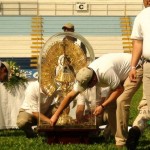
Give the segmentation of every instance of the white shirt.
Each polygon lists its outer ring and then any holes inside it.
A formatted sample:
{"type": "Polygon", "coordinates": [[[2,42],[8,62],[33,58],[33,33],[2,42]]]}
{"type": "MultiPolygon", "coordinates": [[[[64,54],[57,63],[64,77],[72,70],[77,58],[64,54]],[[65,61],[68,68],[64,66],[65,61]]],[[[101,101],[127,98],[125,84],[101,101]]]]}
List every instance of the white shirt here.
{"type": "Polygon", "coordinates": [[[39,82],[37,81],[35,81],[30,83],[29,84],[25,92],[25,98],[23,103],[21,107],[22,108],[26,110],[26,112],[30,113],[31,115],[33,111],[34,112],[39,112],[39,108],[41,109],[40,110],[41,113],[44,114],[45,114],[51,104],[53,100],[53,96],[51,97],[50,97],[46,95],[42,92],[41,93],[39,89],[39,82]],[[40,97],[39,95],[39,91],[40,93],[40,97]],[[40,102],[40,107],[39,104],[40,102]]]}
{"type": "Polygon", "coordinates": [[[148,7],[146,8],[139,13],[135,19],[132,32],[131,37],[131,39],[143,40],[143,54],[144,58],[149,59],[150,61],[150,7],[148,7]]]}
{"type": "Polygon", "coordinates": [[[111,53],[109,54],[105,54],[100,57],[94,61],[89,65],[89,68],[92,68],[95,72],[97,76],[98,80],[98,85],[101,87],[105,87],[109,86],[112,90],[116,88],[117,88],[120,83],[121,82],[125,81],[125,80],[128,76],[128,74],[130,70],[131,54],[127,53],[111,53]]]}
{"type": "Polygon", "coordinates": [[[92,107],[92,104],[94,108],[96,105],[96,104],[100,103],[102,97],[106,97],[105,98],[109,95],[109,87],[103,88],[96,88],[96,86],[92,87],[94,88],[89,88],[85,90],[85,91],[81,93],[76,97],[77,101],[77,105],[85,105],[85,103],[87,107],[86,109],[90,110],[90,107],[92,107]]]}
{"type": "MultiPolygon", "coordinates": [[[[97,76],[98,82],[96,86],[99,87],[110,87],[110,90],[113,90],[117,88],[120,83],[125,81],[125,80],[128,76],[128,74],[130,70],[131,54],[127,53],[108,53],[110,54],[105,54],[93,61],[88,67],[93,69],[95,72],[97,76]]],[[[78,86],[79,88],[79,84],[80,83],[76,82],[73,87],[74,91],[79,92],[80,92],[78,86]]]]}
{"type": "Polygon", "coordinates": [[[86,101],[90,102],[94,101],[92,102],[97,102],[95,101],[100,99],[100,89],[98,93],[96,90],[96,87],[94,86],[93,88],[89,88],[83,92],[79,94],[76,98],[77,100],[77,104],[80,105],[84,105],[86,101]]]}

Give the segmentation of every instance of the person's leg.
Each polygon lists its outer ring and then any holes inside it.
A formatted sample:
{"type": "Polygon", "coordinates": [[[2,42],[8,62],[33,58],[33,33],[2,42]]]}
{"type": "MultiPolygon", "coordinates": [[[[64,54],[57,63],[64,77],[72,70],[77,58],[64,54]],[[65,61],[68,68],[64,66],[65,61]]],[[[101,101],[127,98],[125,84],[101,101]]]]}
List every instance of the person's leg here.
{"type": "MultiPolygon", "coordinates": [[[[104,136],[106,142],[107,141],[111,138],[112,135],[111,130],[111,126],[109,125],[108,118],[108,112],[104,111],[103,115],[103,119],[102,117],[104,123],[106,126],[103,133],[103,138],[104,136]]],[[[116,103],[114,107],[116,108],[116,103]]]]}
{"type": "Polygon", "coordinates": [[[32,129],[32,126],[37,124],[37,120],[33,117],[34,116],[24,111],[24,109],[20,109],[19,112],[19,113],[17,117],[17,123],[16,123],[18,127],[24,131],[26,135],[27,138],[32,138],[37,137],[37,136],[32,129]]]}
{"type": "Polygon", "coordinates": [[[114,137],[115,136],[116,130],[116,101],[113,102],[109,105],[107,106],[106,110],[105,110],[108,116],[109,131],[109,133],[111,129],[111,133],[114,137]]]}
{"type": "MultiPolygon", "coordinates": [[[[147,101],[149,112],[150,110],[150,91],[149,93],[150,85],[150,63],[149,62],[145,62],[143,68],[143,90],[145,94],[147,101]]],[[[150,117],[150,114],[149,115],[150,117]]]]}
{"type": "Polygon", "coordinates": [[[142,68],[138,68],[140,69],[137,69],[137,82],[130,82],[130,80],[131,79],[127,78],[124,84],[124,92],[118,97],[117,102],[117,111],[116,111],[117,130],[115,135],[116,145],[124,146],[125,145],[128,131],[128,124],[129,114],[130,104],[132,97],[140,86],[142,81],[142,75],[143,73],[142,68]]]}
{"type": "Polygon", "coordinates": [[[129,130],[128,137],[126,143],[127,150],[136,150],[136,149],[138,142],[139,139],[141,135],[141,132],[139,128],[137,127],[139,126],[134,126],[129,130]]]}
{"type": "Polygon", "coordinates": [[[96,116],[96,127],[98,128],[102,125],[104,125],[103,115],[98,115],[100,116],[96,116]]]}
{"type": "MultiPolygon", "coordinates": [[[[111,137],[112,136],[111,132],[111,128],[109,124],[107,124],[104,130],[103,135],[105,139],[105,141],[108,141],[111,137]]],[[[114,136],[113,135],[113,137],[114,137],[114,136]]]]}
{"type": "MultiPolygon", "coordinates": [[[[136,150],[136,148],[138,144],[139,139],[145,128],[148,126],[147,121],[148,120],[146,116],[148,115],[148,106],[146,105],[147,106],[143,105],[143,106],[141,105],[141,107],[139,113],[134,122],[132,127],[129,131],[128,136],[126,143],[127,149],[130,150],[136,150]]],[[[146,102],[142,101],[144,102],[140,104],[143,104],[146,102]]]]}

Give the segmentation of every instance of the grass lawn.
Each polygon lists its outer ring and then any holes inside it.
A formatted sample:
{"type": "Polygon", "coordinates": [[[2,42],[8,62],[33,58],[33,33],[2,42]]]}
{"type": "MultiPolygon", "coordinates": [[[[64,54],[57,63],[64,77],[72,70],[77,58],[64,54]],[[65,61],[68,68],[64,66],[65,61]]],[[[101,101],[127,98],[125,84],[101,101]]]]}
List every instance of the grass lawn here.
{"type": "MultiPolygon", "coordinates": [[[[25,136],[23,131],[19,130],[15,129],[17,130],[0,130],[0,150],[115,150],[116,148],[114,143],[114,139],[112,139],[108,142],[106,143],[102,141],[99,141],[99,143],[91,144],[68,144],[64,145],[60,144],[52,144],[50,145],[45,142],[43,142],[45,138],[42,136],[37,137],[39,138],[31,139],[27,139],[25,136]]],[[[131,104],[130,117],[129,125],[132,125],[132,123],[136,116],[138,112],[137,111],[137,107],[140,100],[142,96],[142,88],[140,88],[136,94],[134,96],[131,104]]],[[[149,133],[150,127],[148,127],[145,131],[140,139],[139,145],[137,149],[140,150],[149,150],[150,148],[150,131],[149,133]]],[[[123,148],[123,150],[126,150],[126,148],[123,148]]]]}

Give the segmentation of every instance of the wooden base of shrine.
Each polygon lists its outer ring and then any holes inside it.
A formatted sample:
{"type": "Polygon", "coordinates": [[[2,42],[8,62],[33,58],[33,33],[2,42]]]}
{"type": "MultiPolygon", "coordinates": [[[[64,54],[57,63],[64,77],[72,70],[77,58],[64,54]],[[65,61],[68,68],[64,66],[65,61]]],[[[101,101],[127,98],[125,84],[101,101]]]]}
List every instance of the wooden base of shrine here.
{"type": "Polygon", "coordinates": [[[39,129],[38,128],[38,132],[44,132],[46,137],[46,143],[50,144],[54,143],[63,144],[70,144],[68,143],[77,144],[91,144],[92,142],[93,137],[99,136],[98,135],[99,130],[97,129],[85,129],[69,128],[52,128],[44,129],[46,128],[42,129],[43,128],[39,129]]]}

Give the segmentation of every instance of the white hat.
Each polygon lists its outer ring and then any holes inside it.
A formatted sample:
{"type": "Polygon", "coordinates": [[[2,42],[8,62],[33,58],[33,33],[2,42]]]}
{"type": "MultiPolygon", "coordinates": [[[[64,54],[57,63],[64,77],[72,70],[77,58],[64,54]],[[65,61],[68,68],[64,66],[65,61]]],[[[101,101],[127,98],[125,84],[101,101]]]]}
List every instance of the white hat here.
{"type": "Polygon", "coordinates": [[[10,73],[10,67],[8,63],[6,62],[1,62],[1,64],[3,64],[6,68],[8,72],[8,76],[10,73]]]}
{"type": "Polygon", "coordinates": [[[63,25],[62,29],[66,29],[64,28],[70,29],[74,29],[74,25],[71,23],[67,23],[63,25]]]}
{"type": "Polygon", "coordinates": [[[76,75],[76,79],[78,82],[78,90],[80,91],[84,91],[88,86],[88,84],[91,79],[93,75],[93,70],[89,69],[91,68],[83,67],[85,68],[80,69],[78,73],[76,75]]]}

